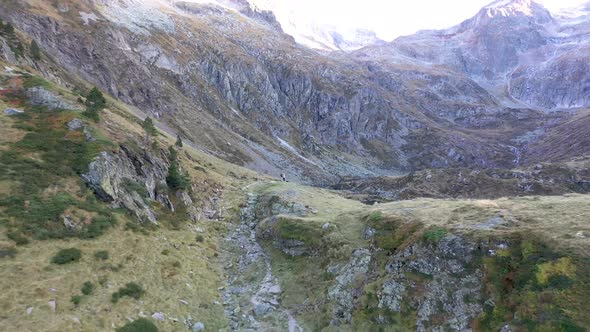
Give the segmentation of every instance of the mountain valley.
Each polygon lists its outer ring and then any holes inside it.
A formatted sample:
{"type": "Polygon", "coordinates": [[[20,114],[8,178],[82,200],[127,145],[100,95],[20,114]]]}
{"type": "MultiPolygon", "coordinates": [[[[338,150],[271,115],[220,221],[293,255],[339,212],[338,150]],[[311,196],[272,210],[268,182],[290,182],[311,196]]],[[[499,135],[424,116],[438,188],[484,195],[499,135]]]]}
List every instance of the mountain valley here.
{"type": "Polygon", "coordinates": [[[590,2],[574,11],[555,13],[530,0],[499,0],[483,8],[474,17],[445,30],[427,30],[386,43],[367,30],[346,37],[327,26],[315,26],[300,34],[260,3],[243,0],[188,1],[166,0],[4,0],[0,2],[0,274],[0,329],[6,331],[586,331],[590,326],[587,300],[590,288],[590,2]]]}

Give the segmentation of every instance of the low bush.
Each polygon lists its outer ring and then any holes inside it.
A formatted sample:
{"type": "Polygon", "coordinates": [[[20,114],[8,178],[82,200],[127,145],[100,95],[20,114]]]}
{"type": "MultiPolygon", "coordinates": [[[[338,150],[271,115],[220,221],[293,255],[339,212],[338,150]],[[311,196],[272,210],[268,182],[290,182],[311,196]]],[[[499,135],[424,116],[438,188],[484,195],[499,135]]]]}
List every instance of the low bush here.
{"type": "Polygon", "coordinates": [[[131,283],[127,283],[125,287],[121,287],[118,291],[112,294],[111,300],[113,303],[117,303],[119,299],[126,296],[129,297],[136,299],[136,300],[140,298],[145,292],[141,286],[136,283],[132,282],[131,283]]]}
{"type": "Polygon", "coordinates": [[[77,306],[81,303],[82,297],[81,295],[75,295],[71,297],[70,300],[75,306],[77,306]]]}
{"type": "Polygon", "coordinates": [[[79,261],[81,257],[81,252],[79,249],[75,248],[68,248],[66,249],[62,249],[52,258],[51,262],[55,264],[61,265],[79,261]]]}
{"type": "Polygon", "coordinates": [[[116,332],[157,332],[159,331],[157,327],[149,320],[145,318],[140,318],[138,319],[128,323],[122,327],[117,329],[116,328],[116,332]]]}
{"type": "Polygon", "coordinates": [[[84,295],[88,295],[92,294],[92,293],[94,289],[94,285],[89,281],[85,281],[81,289],[81,291],[84,295]]]}
{"type": "Polygon", "coordinates": [[[12,231],[14,232],[8,232],[7,235],[8,238],[16,243],[16,245],[25,245],[29,243],[29,239],[22,234],[23,233],[16,231],[12,231]]]}

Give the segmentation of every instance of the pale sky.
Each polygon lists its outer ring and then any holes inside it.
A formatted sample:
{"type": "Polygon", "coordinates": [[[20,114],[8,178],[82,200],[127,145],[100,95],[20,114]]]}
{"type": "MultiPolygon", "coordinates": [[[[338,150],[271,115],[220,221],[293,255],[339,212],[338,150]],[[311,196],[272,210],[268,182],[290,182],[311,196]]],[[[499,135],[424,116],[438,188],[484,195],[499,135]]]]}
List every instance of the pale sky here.
{"type": "MultiPolygon", "coordinates": [[[[401,35],[407,35],[423,29],[439,29],[453,26],[474,15],[483,7],[493,1],[487,0],[277,0],[258,0],[258,2],[272,2],[277,16],[283,15],[295,23],[301,22],[303,20],[336,26],[341,30],[352,28],[365,28],[376,32],[380,38],[390,41],[401,35]],[[281,11],[277,13],[277,3],[281,11]]],[[[552,12],[563,8],[575,7],[590,0],[537,0],[552,12]]]]}

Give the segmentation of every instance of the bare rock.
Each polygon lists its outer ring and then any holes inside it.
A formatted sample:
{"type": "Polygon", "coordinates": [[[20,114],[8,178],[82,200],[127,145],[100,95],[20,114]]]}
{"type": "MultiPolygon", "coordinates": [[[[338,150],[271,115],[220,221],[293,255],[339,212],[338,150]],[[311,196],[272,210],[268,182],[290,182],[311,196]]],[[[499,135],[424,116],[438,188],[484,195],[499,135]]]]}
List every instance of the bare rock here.
{"type": "Polygon", "coordinates": [[[51,300],[47,302],[50,307],[52,312],[55,312],[57,307],[57,305],[56,300],[51,300]]]}
{"type": "Polygon", "coordinates": [[[137,151],[123,145],[118,153],[103,152],[90,163],[88,172],[82,176],[99,198],[115,207],[123,207],[133,213],[139,220],[154,223],[158,222],[155,214],[148,201],[156,199],[157,193],[156,188],[157,184],[164,182],[167,175],[168,162],[148,151],[137,151]]]}
{"type": "Polygon", "coordinates": [[[20,110],[12,108],[8,108],[4,110],[4,114],[9,115],[9,116],[22,114],[25,112],[20,110]]]}
{"type": "Polygon", "coordinates": [[[45,106],[51,110],[62,109],[73,110],[77,108],[59,98],[52,92],[42,87],[38,86],[26,89],[26,94],[30,101],[32,105],[45,106]]]}
{"type": "Polygon", "coordinates": [[[161,312],[156,312],[150,316],[152,317],[152,318],[158,321],[164,321],[166,318],[165,314],[161,312]]]}

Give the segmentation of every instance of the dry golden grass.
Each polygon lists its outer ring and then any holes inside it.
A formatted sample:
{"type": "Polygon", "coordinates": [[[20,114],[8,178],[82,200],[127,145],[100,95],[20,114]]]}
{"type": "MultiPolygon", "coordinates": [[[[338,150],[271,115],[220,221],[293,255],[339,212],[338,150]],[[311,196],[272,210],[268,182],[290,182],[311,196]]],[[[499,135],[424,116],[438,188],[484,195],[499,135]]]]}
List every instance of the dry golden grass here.
{"type": "Polygon", "coordinates": [[[26,133],[24,130],[13,128],[14,120],[8,115],[4,114],[4,110],[8,107],[1,99],[0,102],[0,150],[7,150],[7,145],[18,141],[23,138],[26,133]]]}
{"type": "Polygon", "coordinates": [[[444,227],[457,232],[484,234],[505,234],[514,232],[533,233],[551,241],[556,246],[575,250],[587,256],[590,248],[590,195],[570,194],[559,196],[538,196],[472,200],[433,199],[423,198],[388,203],[371,206],[364,205],[356,201],[347,199],[331,191],[288,183],[274,183],[256,186],[252,189],[262,193],[279,195],[284,201],[299,203],[318,212],[307,217],[320,223],[330,222],[336,226],[337,234],[336,238],[352,244],[363,244],[362,231],[365,225],[361,218],[374,212],[404,220],[420,223],[425,227],[434,226],[444,227]]]}
{"type": "MultiPolygon", "coordinates": [[[[207,225],[198,225],[205,230],[205,242],[196,243],[194,227],[187,227],[177,231],[160,229],[147,235],[125,231],[121,221],[120,226],[110,230],[106,234],[95,240],[82,240],[78,239],[41,241],[18,247],[16,258],[0,258],[0,307],[2,311],[0,325],[4,331],[102,331],[121,326],[130,318],[136,318],[144,314],[150,316],[155,312],[163,312],[169,318],[178,318],[178,324],[169,319],[164,322],[155,322],[164,331],[183,330],[182,320],[190,315],[197,321],[201,321],[214,330],[226,326],[218,291],[221,281],[221,274],[214,260],[216,235],[208,230],[207,225]],[[111,303],[111,294],[129,282],[135,282],[143,286],[147,293],[139,300],[124,298],[115,304],[111,303]],[[61,248],[77,247],[84,253],[80,262],[63,265],[50,264],[51,257],[61,248]],[[71,296],[81,294],[80,289],[84,281],[91,281],[95,286],[94,294],[84,297],[78,308],[69,301],[71,296]],[[105,261],[94,259],[94,252],[107,249],[111,258],[105,261]],[[57,301],[57,310],[53,313],[48,303],[51,299],[57,301]],[[31,315],[26,314],[29,307],[33,307],[31,315]],[[180,300],[188,301],[189,305],[181,304],[180,300]],[[100,280],[107,280],[103,287],[100,280]],[[164,250],[168,251],[167,255],[162,254],[164,250]]],[[[10,247],[10,243],[3,239],[0,243],[0,247],[10,247]]]]}
{"type": "MultiPolygon", "coordinates": [[[[118,225],[96,239],[88,240],[79,239],[35,241],[23,246],[18,246],[15,258],[0,258],[0,287],[4,290],[0,296],[0,331],[98,331],[111,330],[124,324],[128,318],[137,318],[143,315],[151,316],[154,312],[161,311],[167,316],[166,322],[156,322],[162,331],[184,330],[183,320],[190,316],[196,321],[202,321],[208,329],[215,330],[228,328],[218,289],[222,284],[223,274],[216,256],[219,245],[217,241],[223,237],[223,224],[204,221],[197,223],[183,223],[177,231],[162,226],[146,235],[124,230],[128,218],[120,216],[118,225]],[[140,300],[122,299],[116,304],[111,304],[111,294],[129,282],[136,282],[145,288],[146,294],[140,300]],[[71,247],[82,249],[83,256],[80,262],[64,265],[50,264],[51,257],[60,249],[71,247]],[[69,301],[72,296],[81,294],[80,288],[85,281],[91,281],[96,287],[94,294],[84,297],[78,307],[69,301]],[[94,259],[94,252],[107,249],[111,259],[104,261],[94,259]],[[53,313],[48,303],[51,299],[57,301],[57,310],[53,313]],[[204,236],[204,241],[196,242],[196,234],[204,236]],[[27,314],[27,308],[33,308],[31,315],[27,314]],[[182,304],[180,300],[188,301],[188,305],[182,304]],[[98,285],[102,279],[105,286],[98,285]]],[[[196,205],[213,195],[213,189],[224,188],[222,209],[229,210],[243,199],[238,189],[256,178],[255,173],[230,164],[185,145],[179,152],[180,161],[197,187],[196,205]]],[[[90,123],[96,138],[109,140],[116,144],[131,140],[140,141],[144,134],[137,117],[123,103],[111,102],[111,108],[102,112],[100,124],[90,123]]],[[[74,178],[65,178],[60,183],[45,190],[46,195],[64,191],[78,197],[81,182],[74,178]]],[[[0,121],[0,141],[8,143],[17,141],[23,134],[12,128],[12,121],[0,121]]],[[[177,138],[163,132],[155,138],[161,149],[173,145],[177,138]]],[[[92,216],[71,208],[64,213],[73,216],[76,222],[87,222],[92,216]]],[[[64,112],[56,126],[63,126],[71,119],[82,115],[75,112],[64,112]]],[[[0,235],[0,249],[14,248],[14,242],[8,239],[4,231],[0,235]]],[[[0,193],[11,194],[11,183],[3,180],[0,184],[0,193]]],[[[66,99],[74,98],[64,91],[66,99]]]]}

